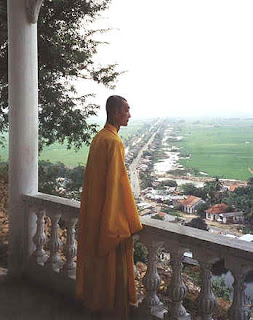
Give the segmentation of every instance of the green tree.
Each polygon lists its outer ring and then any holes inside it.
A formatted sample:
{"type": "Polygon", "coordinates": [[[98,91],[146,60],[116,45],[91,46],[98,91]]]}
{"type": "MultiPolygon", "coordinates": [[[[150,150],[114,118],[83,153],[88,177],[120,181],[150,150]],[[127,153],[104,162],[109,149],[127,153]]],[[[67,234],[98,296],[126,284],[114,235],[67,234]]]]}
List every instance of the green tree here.
{"type": "Polygon", "coordinates": [[[69,170],[68,174],[69,182],[67,185],[68,189],[76,190],[80,190],[82,186],[83,182],[85,167],[79,164],[78,166],[74,168],[69,170]]]}
{"type": "Polygon", "coordinates": [[[39,177],[39,191],[45,193],[60,196],[77,200],[80,200],[82,183],[83,183],[83,177],[85,169],[84,167],[80,165],[72,169],[68,168],[62,163],[58,162],[59,163],[52,163],[48,161],[39,161],[39,171],[38,169],[39,177]]]}
{"type": "Polygon", "coordinates": [[[196,186],[192,183],[184,183],[186,184],[182,184],[180,187],[181,194],[182,193],[186,195],[195,195],[197,191],[197,187],[194,187],[196,186]]]}
{"type": "Polygon", "coordinates": [[[253,186],[249,186],[247,185],[248,186],[236,188],[232,193],[231,191],[227,197],[223,199],[224,203],[225,203],[236,210],[240,210],[243,211],[246,217],[247,218],[252,221],[253,219],[253,186]]]}
{"type": "Polygon", "coordinates": [[[189,222],[185,224],[185,225],[190,227],[199,229],[203,230],[208,231],[208,227],[206,223],[202,218],[198,217],[199,218],[194,218],[189,222]]]}
{"type": "MultiPolygon", "coordinates": [[[[44,0],[40,13],[38,23],[39,82],[39,131],[40,147],[51,144],[57,141],[62,143],[66,140],[69,148],[73,146],[77,149],[84,143],[88,145],[92,136],[96,131],[96,125],[90,123],[86,120],[96,113],[98,106],[92,102],[92,92],[85,92],[85,87],[82,96],[78,96],[74,83],[79,79],[84,79],[94,81],[112,89],[119,73],[114,64],[110,64],[102,66],[95,63],[94,56],[102,42],[95,39],[96,35],[107,30],[92,30],[92,22],[109,6],[110,0],[92,0],[88,1],[78,0],[44,0]]],[[[0,0],[0,98],[0,133],[8,129],[8,92],[7,69],[8,44],[7,33],[7,0],[0,0]]]]}
{"type": "Polygon", "coordinates": [[[162,181],[160,185],[170,187],[175,187],[176,189],[177,185],[177,182],[174,180],[165,180],[163,181],[162,181]]]}
{"type": "Polygon", "coordinates": [[[205,210],[207,210],[209,206],[205,203],[202,203],[197,206],[197,211],[196,211],[198,216],[203,217],[201,218],[205,218],[206,212],[205,214],[205,210]]]}
{"type": "Polygon", "coordinates": [[[227,286],[225,282],[224,276],[223,276],[219,278],[212,279],[212,289],[215,296],[215,297],[222,298],[227,301],[231,301],[231,297],[232,287],[227,286]]]}
{"type": "Polygon", "coordinates": [[[247,182],[247,186],[252,187],[253,187],[253,177],[250,177],[247,182]]]}
{"type": "Polygon", "coordinates": [[[142,189],[146,189],[147,187],[151,187],[153,186],[154,178],[147,172],[140,172],[140,173],[139,177],[140,175],[141,185],[142,189]]]}
{"type": "Polygon", "coordinates": [[[219,191],[220,191],[223,185],[221,181],[217,178],[214,179],[216,180],[210,181],[205,182],[204,187],[204,189],[207,195],[207,199],[209,200],[210,204],[211,205],[212,205],[220,201],[220,195],[219,191]]]}
{"type": "Polygon", "coordinates": [[[205,190],[204,189],[204,188],[197,187],[192,183],[185,183],[180,186],[180,190],[182,194],[187,195],[191,195],[202,198],[204,200],[206,199],[207,195],[205,190]]]}
{"type": "Polygon", "coordinates": [[[145,246],[138,240],[135,240],[134,243],[134,263],[141,262],[146,263],[147,259],[147,250],[145,246]]]}
{"type": "Polygon", "coordinates": [[[66,178],[68,174],[68,170],[63,163],[57,162],[59,163],[51,163],[48,161],[39,161],[38,171],[39,179],[39,192],[41,192],[54,195],[60,195],[58,191],[57,190],[59,186],[57,182],[58,177],[59,178],[66,178]]]}

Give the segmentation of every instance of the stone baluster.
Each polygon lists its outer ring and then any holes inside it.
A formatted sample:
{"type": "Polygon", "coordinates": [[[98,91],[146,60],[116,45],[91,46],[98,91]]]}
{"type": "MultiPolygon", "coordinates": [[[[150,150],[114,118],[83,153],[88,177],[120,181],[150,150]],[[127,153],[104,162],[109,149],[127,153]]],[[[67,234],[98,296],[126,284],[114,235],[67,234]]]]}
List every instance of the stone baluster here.
{"type": "Polygon", "coordinates": [[[37,220],[37,227],[36,232],[33,238],[33,241],[36,247],[36,248],[31,257],[32,260],[39,264],[44,264],[48,257],[44,249],[43,248],[46,242],[46,236],[44,230],[45,221],[44,223],[45,211],[43,210],[39,210],[36,212],[37,220]]]}
{"type": "Polygon", "coordinates": [[[159,299],[156,293],[161,281],[159,275],[157,271],[157,252],[158,248],[163,244],[159,241],[153,241],[151,237],[143,237],[142,235],[141,240],[147,248],[148,252],[147,263],[147,270],[145,275],[143,279],[143,283],[145,290],[145,296],[140,305],[140,310],[146,314],[146,315],[150,315],[155,313],[162,309],[163,309],[163,304],[159,299]]]}
{"type": "Polygon", "coordinates": [[[244,282],[246,276],[249,271],[253,269],[252,263],[242,259],[235,257],[230,256],[225,258],[225,267],[230,270],[234,278],[233,289],[233,301],[231,306],[228,312],[228,316],[229,320],[250,320],[250,310],[245,301],[245,290],[246,286],[244,282]]]}
{"type": "Polygon", "coordinates": [[[170,254],[170,258],[172,270],[172,278],[171,282],[168,287],[167,292],[171,302],[168,309],[168,312],[163,319],[168,320],[174,319],[177,320],[182,320],[191,319],[190,315],[186,311],[182,303],[183,299],[186,297],[187,289],[183,281],[182,276],[182,261],[183,255],[186,249],[180,248],[178,244],[172,245],[171,242],[168,248],[170,254]]]}
{"type": "Polygon", "coordinates": [[[60,267],[61,269],[62,261],[60,257],[59,258],[58,252],[62,244],[59,238],[58,229],[59,228],[58,223],[60,219],[61,215],[60,213],[56,212],[49,212],[48,215],[50,217],[51,223],[51,232],[50,236],[49,245],[50,255],[45,265],[55,271],[59,271],[60,267]]]}
{"type": "Polygon", "coordinates": [[[220,259],[208,250],[198,249],[193,251],[193,256],[198,262],[200,266],[201,272],[201,290],[198,297],[195,302],[198,308],[198,312],[202,320],[213,320],[212,315],[216,306],[216,300],[212,291],[212,274],[211,269],[214,263],[220,259]]]}
{"type": "Polygon", "coordinates": [[[62,273],[68,276],[74,276],[75,274],[76,263],[74,261],[77,251],[77,249],[75,241],[75,236],[76,232],[75,227],[77,223],[78,219],[78,218],[65,215],[64,216],[63,218],[66,223],[67,231],[67,238],[64,250],[65,258],[66,256],[66,261],[62,269],[62,273]]]}

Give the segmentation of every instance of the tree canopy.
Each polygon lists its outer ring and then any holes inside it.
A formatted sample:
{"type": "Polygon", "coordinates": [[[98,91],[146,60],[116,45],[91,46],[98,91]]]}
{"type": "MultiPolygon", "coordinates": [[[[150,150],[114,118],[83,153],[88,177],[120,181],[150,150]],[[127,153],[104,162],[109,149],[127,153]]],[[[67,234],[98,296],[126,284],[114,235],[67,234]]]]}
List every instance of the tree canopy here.
{"type": "Polygon", "coordinates": [[[207,198],[211,205],[220,201],[220,196],[219,191],[222,189],[223,185],[219,178],[215,178],[215,180],[210,181],[206,181],[204,185],[204,189],[207,195],[207,198]]]}
{"type": "Polygon", "coordinates": [[[205,190],[206,189],[197,187],[192,183],[186,183],[181,185],[180,186],[180,190],[182,194],[189,195],[194,195],[194,196],[202,198],[204,200],[206,200],[207,195],[205,190]]]}
{"type": "Polygon", "coordinates": [[[206,223],[202,218],[198,217],[197,218],[193,218],[190,222],[186,223],[185,225],[190,227],[199,229],[203,230],[208,231],[208,227],[206,223]]]}
{"type": "Polygon", "coordinates": [[[227,197],[222,200],[228,205],[236,210],[241,210],[244,212],[245,216],[251,219],[252,221],[253,215],[253,186],[248,186],[236,188],[234,191],[229,193],[227,197]]]}
{"type": "MultiPolygon", "coordinates": [[[[39,131],[40,147],[51,144],[56,141],[63,143],[66,139],[69,147],[74,146],[77,150],[84,143],[88,144],[92,136],[96,131],[96,125],[87,121],[90,116],[95,115],[98,107],[95,103],[91,103],[93,96],[92,92],[86,92],[84,87],[82,96],[78,96],[74,83],[77,79],[84,79],[94,81],[112,89],[120,72],[116,71],[117,66],[113,64],[103,65],[96,64],[94,58],[99,46],[104,43],[95,39],[96,35],[108,30],[92,30],[92,22],[110,5],[110,0],[92,0],[88,1],[78,0],[44,0],[40,13],[38,23],[39,100],[39,131]]],[[[8,50],[7,27],[7,0],[0,0],[0,97],[0,133],[8,129],[8,77],[7,62],[8,50]]]]}

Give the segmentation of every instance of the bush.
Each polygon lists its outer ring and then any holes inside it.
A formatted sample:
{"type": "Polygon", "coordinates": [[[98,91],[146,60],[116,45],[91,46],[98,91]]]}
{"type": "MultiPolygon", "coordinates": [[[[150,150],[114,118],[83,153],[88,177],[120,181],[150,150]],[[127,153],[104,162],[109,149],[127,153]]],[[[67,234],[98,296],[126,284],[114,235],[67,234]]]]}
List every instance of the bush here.
{"type": "Polygon", "coordinates": [[[146,263],[147,259],[147,255],[148,253],[146,248],[139,240],[135,240],[134,245],[134,263],[141,262],[146,263]]]}
{"type": "Polygon", "coordinates": [[[166,219],[163,217],[165,216],[160,216],[159,214],[156,214],[150,217],[153,219],[162,220],[166,219]]]}
{"type": "Polygon", "coordinates": [[[208,227],[205,221],[202,219],[198,217],[199,218],[194,218],[189,222],[184,225],[194,228],[196,228],[202,230],[208,231],[208,227]]]}
{"type": "MultiPolygon", "coordinates": [[[[242,233],[245,234],[253,234],[253,227],[249,227],[243,226],[242,229],[242,233]]],[[[240,226],[239,228],[241,228],[240,226]]]]}
{"type": "Polygon", "coordinates": [[[173,180],[166,180],[162,181],[160,185],[163,186],[173,187],[177,187],[177,182],[173,180]]]}
{"type": "Polygon", "coordinates": [[[178,210],[171,208],[162,208],[162,212],[164,212],[170,215],[177,216],[182,216],[181,212],[178,211],[178,210]]]}
{"type": "Polygon", "coordinates": [[[189,276],[197,286],[200,286],[201,284],[201,280],[199,267],[195,266],[184,265],[183,269],[183,273],[189,276]]]}
{"type": "Polygon", "coordinates": [[[231,288],[226,285],[224,277],[220,277],[212,280],[212,289],[215,296],[215,297],[222,298],[225,300],[229,301],[231,300],[230,297],[232,290],[232,288],[231,288]]]}

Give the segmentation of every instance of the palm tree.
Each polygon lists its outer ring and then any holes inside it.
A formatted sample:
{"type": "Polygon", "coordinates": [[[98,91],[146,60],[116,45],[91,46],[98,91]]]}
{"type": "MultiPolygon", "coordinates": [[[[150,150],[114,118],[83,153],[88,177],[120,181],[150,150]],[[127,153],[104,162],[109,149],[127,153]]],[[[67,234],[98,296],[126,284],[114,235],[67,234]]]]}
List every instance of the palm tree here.
{"type": "Polygon", "coordinates": [[[211,181],[206,181],[204,185],[204,190],[206,191],[208,200],[209,200],[211,206],[212,205],[219,199],[219,192],[221,189],[223,185],[221,181],[220,181],[218,177],[216,177],[215,180],[211,181]]]}

